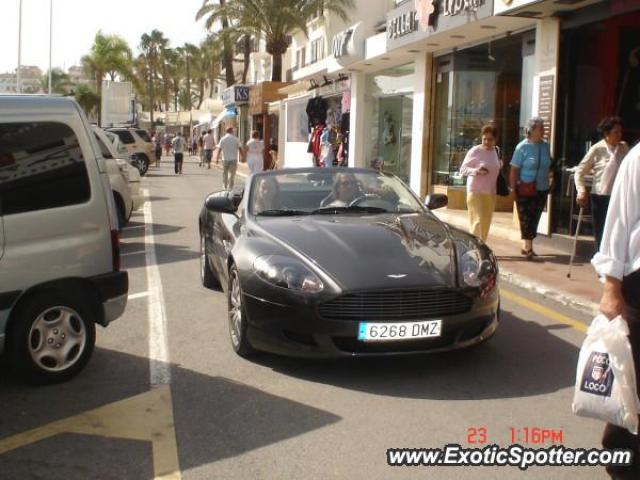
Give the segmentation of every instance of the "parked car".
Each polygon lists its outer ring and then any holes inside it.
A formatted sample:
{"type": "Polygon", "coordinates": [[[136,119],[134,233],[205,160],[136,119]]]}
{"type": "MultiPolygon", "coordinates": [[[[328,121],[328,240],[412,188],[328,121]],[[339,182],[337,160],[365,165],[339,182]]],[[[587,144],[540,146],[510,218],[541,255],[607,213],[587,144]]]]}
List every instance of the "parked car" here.
{"type": "Polygon", "coordinates": [[[104,327],[122,315],[126,307],[128,291],[128,272],[120,270],[120,252],[117,217],[105,161],[96,150],[93,131],[80,107],[69,97],[0,95],[0,197],[0,327],[0,350],[8,359],[9,368],[29,381],[46,383],[67,380],[77,374],[89,361],[95,345],[95,323],[104,327]]]}
{"type": "Polygon", "coordinates": [[[136,128],[119,127],[109,128],[108,131],[117,134],[130,155],[136,157],[141,164],[140,174],[144,176],[148,170],[152,158],[155,158],[154,147],[150,137],[146,130],[136,128]]]}
{"type": "Polygon", "coordinates": [[[111,144],[103,130],[98,127],[94,126],[92,127],[99,150],[102,156],[105,160],[105,165],[114,198],[119,226],[121,230],[128,222],[131,216],[133,209],[133,201],[129,184],[127,178],[129,165],[127,161],[123,159],[117,159],[113,154],[111,144]]]}
{"type": "Polygon", "coordinates": [[[139,166],[137,162],[129,156],[124,146],[117,135],[103,130],[104,133],[108,140],[107,146],[120,165],[127,166],[123,169],[123,173],[127,179],[130,188],[134,211],[139,209],[144,203],[144,197],[141,191],[141,179],[139,171],[139,166]],[[124,165],[125,161],[127,165],[124,165]]]}
{"type": "Polygon", "coordinates": [[[446,205],[446,195],[434,195],[424,204],[395,176],[370,170],[333,168],[329,169],[294,169],[265,172],[251,176],[243,193],[218,192],[207,196],[199,217],[202,284],[208,287],[222,286],[227,296],[229,329],[232,348],[243,357],[255,349],[294,356],[327,357],[420,353],[468,347],[488,339],[497,329],[499,312],[498,267],[494,255],[485,244],[468,233],[455,229],[440,221],[430,210],[446,205]]]}

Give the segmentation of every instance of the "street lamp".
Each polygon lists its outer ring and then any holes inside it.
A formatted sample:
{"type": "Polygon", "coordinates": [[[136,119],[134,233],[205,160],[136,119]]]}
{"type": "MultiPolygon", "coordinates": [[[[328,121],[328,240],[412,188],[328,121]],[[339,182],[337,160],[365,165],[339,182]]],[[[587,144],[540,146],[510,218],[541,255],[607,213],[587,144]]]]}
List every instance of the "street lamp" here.
{"type": "Polygon", "coordinates": [[[52,37],[53,15],[53,0],[50,0],[50,34],[49,57],[49,62],[48,85],[48,94],[51,95],[52,93],[52,37]]]}
{"type": "Polygon", "coordinates": [[[22,34],[21,36],[22,30],[22,0],[19,0],[19,28],[18,37],[19,35],[18,42],[18,65],[16,79],[16,89],[17,93],[21,93],[21,42],[22,34]]]}

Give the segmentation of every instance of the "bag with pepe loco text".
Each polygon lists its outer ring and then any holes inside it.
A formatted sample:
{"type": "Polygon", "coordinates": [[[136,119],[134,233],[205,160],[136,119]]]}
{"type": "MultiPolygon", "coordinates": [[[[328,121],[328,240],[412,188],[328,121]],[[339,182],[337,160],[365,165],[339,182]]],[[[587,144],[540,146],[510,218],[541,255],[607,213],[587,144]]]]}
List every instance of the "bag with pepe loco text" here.
{"type": "Polygon", "coordinates": [[[636,389],[636,375],[631,348],[628,338],[629,330],[626,321],[620,316],[610,322],[604,315],[599,315],[593,321],[587,332],[587,336],[583,343],[579,356],[572,409],[574,414],[597,419],[625,428],[634,434],[638,435],[638,416],[640,405],[636,389]]]}

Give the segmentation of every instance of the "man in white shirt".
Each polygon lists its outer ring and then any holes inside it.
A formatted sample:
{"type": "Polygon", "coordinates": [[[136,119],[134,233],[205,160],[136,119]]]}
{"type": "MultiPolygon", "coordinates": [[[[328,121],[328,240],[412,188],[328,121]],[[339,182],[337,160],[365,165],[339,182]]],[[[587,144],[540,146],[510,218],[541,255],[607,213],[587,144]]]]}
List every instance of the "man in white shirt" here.
{"type": "Polygon", "coordinates": [[[215,140],[211,129],[209,129],[206,134],[203,138],[204,158],[208,168],[211,169],[211,162],[214,148],[215,144],[215,140]]]}
{"type": "Polygon", "coordinates": [[[176,136],[172,141],[172,145],[174,152],[174,166],[175,174],[182,174],[183,158],[185,145],[186,141],[179,131],[176,136]]]}
{"type": "Polygon", "coordinates": [[[234,127],[230,127],[226,129],[226,133],[219,142],[216,158],[216,163],[219,162],[220,155],[222,154],[223,164],[223,185],[225,190],[229,190],[233,189],[235,177],[237,169],[238,159],[241,148],[241,144],[239,140],[234,134],[234,127]]]}
{"type": "MultiPolygon", "coordinates": [[[[599,275],[604,278],[604,288],[599,310],[611,320],[621,314],[627,321],[630,331],[629,338],[634,360],[638,392],[640,392],[640,328],[640,142],[627,155],[622,161],[614,185],[608,209],[600,250],[593,258],[592,263],[599,275]]],[[[607,467],[607,471],[612,479],[640,479],[640,438],[617,426],[606,424],[602,442],[605,448],[631,448],[634,452],[633,466],[625,467],[607,467]]]]}

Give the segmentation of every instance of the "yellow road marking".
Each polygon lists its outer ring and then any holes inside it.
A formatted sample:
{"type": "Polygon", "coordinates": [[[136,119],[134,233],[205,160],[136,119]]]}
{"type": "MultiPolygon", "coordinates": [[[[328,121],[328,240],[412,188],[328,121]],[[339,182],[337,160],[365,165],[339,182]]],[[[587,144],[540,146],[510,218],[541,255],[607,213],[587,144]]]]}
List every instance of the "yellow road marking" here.
{"type": "Polygon", "coordinates": [[[507,290],[501,289],[500,292],[501,296],[526,308],[540,314],[557,322],[565,324],[584,333],[587,333],[588,326],[583,323],[536,303],[521,296],[507,290]]]}
{"type": "Polygon", "coordinates": [[[162,386],[133,397],[107,405],[18,434],[0,440],[0,455],[15,449],[64,433],[72,433],[152,442],[154,473],[154,478],[158,480],[181,480],[174,423],[172,398],[169,386],[162,386]]]}

